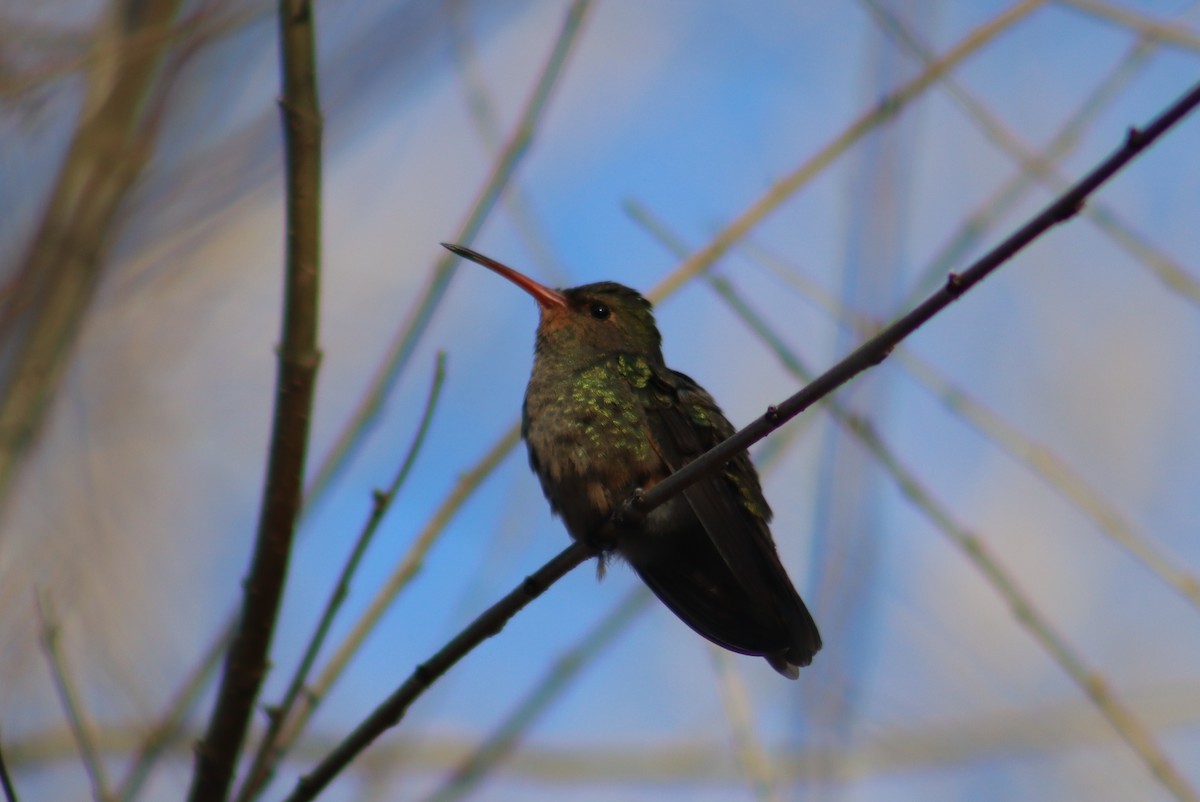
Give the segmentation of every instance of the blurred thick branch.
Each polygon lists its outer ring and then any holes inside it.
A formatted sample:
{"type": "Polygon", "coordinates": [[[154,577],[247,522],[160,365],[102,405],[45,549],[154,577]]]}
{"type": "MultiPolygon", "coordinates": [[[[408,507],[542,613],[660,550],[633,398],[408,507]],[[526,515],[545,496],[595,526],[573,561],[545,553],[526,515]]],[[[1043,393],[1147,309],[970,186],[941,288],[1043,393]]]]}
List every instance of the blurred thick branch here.
{"type": "Polygon", "coordinates": [[[158,129],[157,100],[165,94],[170,75],[164,68],[176,39],[155,34],[172,28],[182,6],[181,0],[126,0],[114,3],[97,34],[103,54],[92,63],[79,124],[67,152],[38,227],[15,278],[0,321],[0,510],[4,505],[19,465],[36,441],[98,285],[121,205],[150,157],[158,129]],[[124,44],[147,40],[151,43],[123,50],[124,44]]]}
{"type": "Polygon", "coordinates": [[[320,357],[317,344],[321,229],[321,145],[323,128],[317,89],[314,13],[308,0],[280,0],[279,21],[282,85],[281,109],[286,159],[286,267],[281,344],[279,350],[274,420],[256,542],[237,629],[226,660],[217,700],[204,740],[197,747],[195,770],[189,796],[191,802],[207,802],[226,799],[256,699],[267,670],[267,657],[283,591],[294,533],[301,506],[305,463],[316,375],[320,357]]]}

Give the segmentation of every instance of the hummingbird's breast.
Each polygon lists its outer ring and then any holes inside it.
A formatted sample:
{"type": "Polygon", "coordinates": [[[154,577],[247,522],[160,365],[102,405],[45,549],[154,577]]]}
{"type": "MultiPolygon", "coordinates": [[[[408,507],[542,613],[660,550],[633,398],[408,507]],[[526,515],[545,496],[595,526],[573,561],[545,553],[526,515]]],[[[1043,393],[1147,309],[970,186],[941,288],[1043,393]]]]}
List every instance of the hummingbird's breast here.
{"type": "Polygon", "coordinates": [[[653,402],[647,387],[651,369],[642,357],[615,354],[582,368],[562,368],[546,360],[537,361],[526,393],[523,431],[533,468],[554,511],[562,516],[572,536],[579,538],[595,532],[636,487],[649,488],[670,471],[654,447],[647,417],[647,405],[653,402]]]}

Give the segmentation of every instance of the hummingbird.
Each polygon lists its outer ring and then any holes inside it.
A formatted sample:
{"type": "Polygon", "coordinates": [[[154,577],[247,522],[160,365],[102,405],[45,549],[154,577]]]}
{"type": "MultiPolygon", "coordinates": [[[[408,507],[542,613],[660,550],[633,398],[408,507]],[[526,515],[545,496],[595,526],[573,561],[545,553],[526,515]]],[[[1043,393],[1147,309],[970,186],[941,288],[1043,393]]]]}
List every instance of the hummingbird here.
{"type": "Polygon", "coordinates": [[[459,245],[442,243],[449,251],[493,270],[531,295],[539,306],[533,365],[523,404],[522,431],[531,465],[554,514],[562,518],[570,535],[600,551],[599,574],[603,575],[606,557],[615,553],[625,560],[666,607],[698,634],[732,652],[763,657],[781,675],[794,680],[822,646],[817,626],[782,565],[768,525],[772,515],[753,465],[745,452],[632,524],[621,524],[618,512],[632,493],[644,492],[736,431],[708,392],[686,375],[666,367],[651,303],[631,287],[608,281],[555,290],[491,258],[459,245]]]}

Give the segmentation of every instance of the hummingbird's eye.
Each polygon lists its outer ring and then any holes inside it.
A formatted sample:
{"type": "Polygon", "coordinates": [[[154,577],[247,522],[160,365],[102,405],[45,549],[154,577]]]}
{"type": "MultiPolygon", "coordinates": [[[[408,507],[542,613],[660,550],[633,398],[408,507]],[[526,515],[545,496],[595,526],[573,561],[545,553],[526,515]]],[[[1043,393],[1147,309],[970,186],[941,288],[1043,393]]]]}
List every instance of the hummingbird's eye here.
{"type": "Polygon", "coordinates": [[[589,305],[588,310],[592,317],[599,320],[607,320],[611,315],[611,310],[607,305],[598,302],[594,302],[589,305]]]}

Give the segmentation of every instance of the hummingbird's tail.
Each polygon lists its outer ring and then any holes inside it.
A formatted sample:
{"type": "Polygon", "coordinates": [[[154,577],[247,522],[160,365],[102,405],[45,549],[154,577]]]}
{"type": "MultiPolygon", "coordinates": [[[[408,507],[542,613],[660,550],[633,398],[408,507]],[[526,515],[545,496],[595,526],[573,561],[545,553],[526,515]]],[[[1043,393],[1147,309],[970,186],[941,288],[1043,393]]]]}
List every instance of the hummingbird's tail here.
{"type": "Polygon", "coordinates": [[[730,651],[764,658],[781,675],[796,680],[800,667],[809,665],[822,643],[814,620],[782,569],[757,578],[761,583],[752,597],[707,537],[689,538],[687,548],[670,550],[669,555],[647,560],[627,555],[631,564],[645,583],[665,605],[698,634],[730,651]],[[763,603],[764,594],[769,597],[769,603],[763,603]]]}

